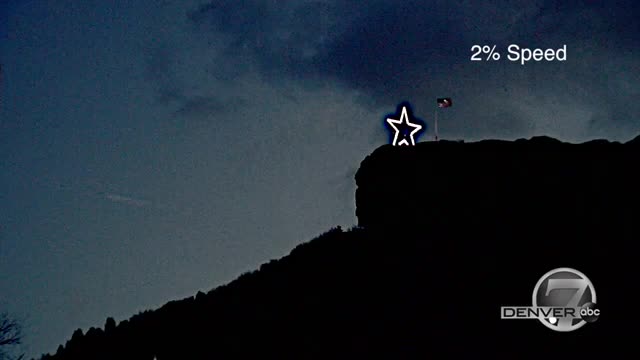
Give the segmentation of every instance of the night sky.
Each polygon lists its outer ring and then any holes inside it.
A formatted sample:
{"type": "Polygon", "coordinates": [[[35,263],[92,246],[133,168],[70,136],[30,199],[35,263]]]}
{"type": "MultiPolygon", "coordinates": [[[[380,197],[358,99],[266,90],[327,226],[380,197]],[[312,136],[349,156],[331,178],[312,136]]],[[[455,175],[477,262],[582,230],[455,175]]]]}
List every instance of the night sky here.
{"type": "Polygon", "coordinates": [[[451,97],[455,106],[439,110],[440,138],[474,140],[489,138],[510,139],[546,135],[577,143],[598,137],[625,142],[640,133],[640,6],[634,1],[519,1],[404,1],[402,7],[387,1],[293,1],[276,5],[266,1],[10,1],[0,4],[0,60],[2,67],[0,110],[0,310],[7,310],[24,324],[24,350],[29,357],[55,351],[77,328],[102,327],[108,315],[120,321],[138,312],[221,285],[337,225],[354,226],[354,174],[362,158],[389,139],[383,120],[404,100],[428,126],[420,141],[431,141],[436,97],[451,97]],[[517,63],[507,60],[507,45],[542,49],[567,47],[567,61],[517,63]],[[470,61],[472,45],[495,45],[503,57],[498,61],[470,61]]]}

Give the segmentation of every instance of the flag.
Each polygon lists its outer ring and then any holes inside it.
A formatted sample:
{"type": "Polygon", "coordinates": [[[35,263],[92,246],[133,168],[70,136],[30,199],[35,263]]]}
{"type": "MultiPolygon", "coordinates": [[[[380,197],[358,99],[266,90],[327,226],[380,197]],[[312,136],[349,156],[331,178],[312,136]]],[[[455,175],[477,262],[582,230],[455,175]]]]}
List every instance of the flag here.
{"type": "Polygon", "coordinates": [[[437,100],[437,104],[439,108],[443,108],[450,107],[452,106],[452,102],[451,98],[438,98],[437,100]]]}

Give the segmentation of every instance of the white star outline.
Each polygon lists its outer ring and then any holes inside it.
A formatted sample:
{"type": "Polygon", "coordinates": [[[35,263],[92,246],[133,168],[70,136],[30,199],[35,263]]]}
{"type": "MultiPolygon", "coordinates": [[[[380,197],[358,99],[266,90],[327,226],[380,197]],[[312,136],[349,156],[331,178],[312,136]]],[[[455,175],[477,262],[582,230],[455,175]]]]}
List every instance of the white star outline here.
{"type": "Polygon", "coordinates": [[[388,118],[386,120],[389,125],[395,130],[394,138],[392,144],[394,146],[399,145],[397,146],[404,145],[409,145],[408,139],[402,139],[398,144],[397,140],[400,130],[396,127],[396,124],[400,124],[404,121],[410,127],[415,129],[410,133],[410,137],[411,145],[415,145],[414,136],[416,133],[422,129],[421,125],[409,122],[407,113],[406,106],[403,106],[402,109],[401,116],[399,120],[388,118]]]}

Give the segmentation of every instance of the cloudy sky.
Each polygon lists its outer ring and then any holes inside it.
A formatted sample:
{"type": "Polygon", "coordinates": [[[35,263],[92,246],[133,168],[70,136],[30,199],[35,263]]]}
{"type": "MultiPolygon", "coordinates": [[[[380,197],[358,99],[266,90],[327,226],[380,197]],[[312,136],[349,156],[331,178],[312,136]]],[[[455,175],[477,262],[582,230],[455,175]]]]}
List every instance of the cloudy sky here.
{"type": "Polygon", "coordinates": [[[3,67],[0,94],[0,309],[12,312],[25,326],[24,350],[30,357],[53,351],[77,329],[103,325],[109,315],[120,321],[140,311],[220,285],[268,260],[286,255],[291,248],[336,225],[354,225],[354,174],[364,156],[389,140],[382,121],[401,101],[409,101],[428,129],[420,141],[431,140],[436,97],[453,97],[454,107],[440,111],[440,137],[468,141],[489,138],[512,139],[544,134],[574,142],[597,138],[626,141],[640,133],[640,56],[639,6],[633,1],[547,1],[404,1],[402,6],[386,1],[353,2],[341,1],[212,1],[7,1],[0,5],[0,61],[3,67]],[[559,48],[566,44],[567,61],[517,63],[506,60],[508,44],[532,48],[559,48]],[[472,45],[496,45],[501,61],[470,62],[472,45]]]}

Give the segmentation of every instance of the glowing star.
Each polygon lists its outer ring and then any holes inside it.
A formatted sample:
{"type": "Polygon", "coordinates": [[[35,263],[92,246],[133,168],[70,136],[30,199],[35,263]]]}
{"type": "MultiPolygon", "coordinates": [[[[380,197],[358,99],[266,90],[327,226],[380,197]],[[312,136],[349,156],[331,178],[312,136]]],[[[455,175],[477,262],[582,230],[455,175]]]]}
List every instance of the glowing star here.
{"type": "Polygon", "coordinates": [[[393,146],[408,145],[415,145],[414,135],[422,129],[421,125],[412,123],[410,122],[407,114],[407,110],[405,106],[402,106],[401,116],[399,120],[388,118],[386,120],[389,125],[395,130],[395,132],[392,144],[393,146]],[[398,141],[398,136],[402,137],[400,141],[398,141]],[[396,125],[402,126],[402,130],[397,126],[396,125]],[[408,129],[413,129],[409,133],[408,129]]]}

